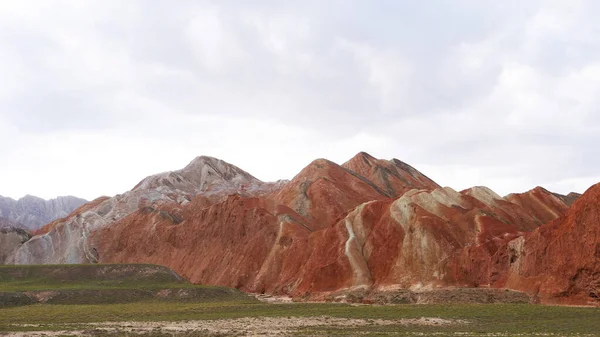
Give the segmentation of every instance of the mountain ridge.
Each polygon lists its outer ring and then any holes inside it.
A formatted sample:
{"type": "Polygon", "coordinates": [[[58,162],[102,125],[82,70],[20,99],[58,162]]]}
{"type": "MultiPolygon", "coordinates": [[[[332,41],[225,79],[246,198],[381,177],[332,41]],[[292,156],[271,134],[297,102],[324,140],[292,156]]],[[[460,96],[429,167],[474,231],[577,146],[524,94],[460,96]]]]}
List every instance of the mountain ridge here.
{"type": "Polygon", "coordinates": [[[560,196],[539,187],[526,192],[502,197],[486,187],[480,186],[459,191],[440,186],[413,167],[398,160],[381,160],[361,152],[342,165],[323,159],[314,160],[289,181],[263,182],[236,166],[212,157],[198,156],[184,168],[147,177],[129,191],[111,198],[100,198],[82,206],[67,217],[48,225],[35,236],[7,254],[11,262],[27,264],[60,263],[154,263],[166,265],[193,282],[235,287],[248,292],[288,295],[305,298],[324,299],[333,294],[356,290],[378,292],[394,289],[429,289],[442,287],[499,287],[511,272],[498,260],[508,244],[565,215],[570,208],[560,196]]]}
{"type": "Polygon", "coordinates": [[[56,219],[64,217],[70,214],[73,210],[87,202],[87,200],[71,196],[61,196],[46,200],[29,194],[17,200],[7,197],[0,196],[0,216],[16,223],[20,223],[26,229],[35,231],[44,225],[56,219]]]}

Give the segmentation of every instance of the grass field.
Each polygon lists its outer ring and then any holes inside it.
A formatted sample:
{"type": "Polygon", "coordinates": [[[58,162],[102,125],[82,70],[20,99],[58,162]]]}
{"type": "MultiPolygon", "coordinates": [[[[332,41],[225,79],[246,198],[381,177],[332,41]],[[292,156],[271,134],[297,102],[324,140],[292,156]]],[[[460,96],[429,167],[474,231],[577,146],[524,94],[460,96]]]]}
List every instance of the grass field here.
{"type": "Polygon", "coordinates": [[[248,296],[237,290],[224,287],[194,285],[186,281],[169,269],[161,266],[138,264],[110,264],[106,265],[53,265],[31,266],[0,266],[0,307],[30,305],[35,303],[60,304],[113,304],[156,300],[169,301],[173,300],[199,302],[226,301],[234,301],[245,300],[248,296]]]}
{"type": "MultiPolygon", "coordinates": [[[[226,327],[228,320],[249,317],[261,318],[274,317],[318,317],[347,318],[369,320],[392,320],[427,317],[469,321],[468,323],[443,326],[418,326],[394,324],[389,325],[369,324],[361,326],[339,326],[333,325],[298,327],[292,329],[289,333],[301,335],[355,335],[367,333],[378,335],[435,335],[452,336],[458,335],[505,336],[580,336],[584,335],[595,336],[600,333],[600,308],[560,307],[533,305],[407,305],[383,306],[354,306],[343,304],[316,304],[312,303],[270,304],[250,301],[201,303],[150,302],[106,305],[35,305],[0,309],[0,331],[63,330],[89,330],[94,322],[112,322],[161,321],[174,322],[196,320],[221,320],[226,327]]],[[[155,335],[173,336],[172,333],[151,332],[155,335]]],[[[116,336],[120,333],[104,332],[104,335],[116,336]]],[[[181,336],[193,336],[191,332],[181,332],[181,336]]],[[[231,334],[243,334],[242,330],[230,331],[231,334]]],[[[96,335],[103,335],[96,331],[96,335]]]]}
{"type": "Polygon", "coordinates": [[[65,293],[61,300],[64,304],[32,304],[0,307],[0,336],[147,336],[223,336],[272,335],[283,332],[288,335],[351,336],[361,335],[408,336],[600,336],[600,308],[564,307],[522,304],[402,305],[379,306],[373,305],[353,305],[334,303],[295,303],[275,304],[261,302],[236,290],[219,287],[203,287],[189,284],[166,268],[148,265],[97,265],[93,266],[56,266],[0,267],[0,294],[43,292],[65,293]],[[198,295],[186,301],[131,295],[131,293],[170,290],[198,291],[198,295]],[[105,300],[108,295],[130,303],[118,303],[105,300]],[[86,304],[79,303],[82,296],[86,299],[86,304]]]}
{"type": "Polygon", "coordinates": [[[183,280],[166,268],[161,266],[149,265],[113,264],[115,265],[39,265],[17,266],[0,265],[0,292],[47,290],[104,289],[142,289],[199,287],[183,280]]]}

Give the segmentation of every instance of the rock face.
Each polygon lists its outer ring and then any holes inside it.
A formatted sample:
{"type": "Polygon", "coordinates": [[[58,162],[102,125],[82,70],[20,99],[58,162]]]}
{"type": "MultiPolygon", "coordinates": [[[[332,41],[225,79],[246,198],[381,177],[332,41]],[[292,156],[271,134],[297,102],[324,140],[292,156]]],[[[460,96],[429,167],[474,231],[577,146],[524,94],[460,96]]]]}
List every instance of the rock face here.
{"type": "Polygon", "coordinates": [[[564,195],[557,193],[553,193],[554,195],[562,201],[569,206],[571,206],[580,196],[581,198],[581,194],[573,192],[570,193],[566,195],[564,195]]]}
{"type": "Polygon", "coordinates": [[[347,289],[365,288],[383,291],[396,288],[428,289],[441,286],[476,286],[489,284],[489,279],[473,277],[471,271],[462,269],[461,257],[474,247],[479,247],[478,256],[486,263],[506,241],[540,225],[540,221],[520,207],[505,200],[482,186],[458,193],[447,187],[433,190],[411,190],[398,199],[366,202],[355,208],[333,226],[312,235],[314,245],[294,294],[325,292],[347,289]]]}
{"type": "MultiPolygon", "coordinates": [[[[130,214],[154,205],[185,205],[194,199],[198,208],[204,208],[224,200],[231,194],[238,193],[248,196],[263,196],[281,185],[285,182],[267,183],[262,182],[235,166],[214,158],[202,156],[195,159],[182,170],[167,172],[145,178],[130,191],[112,198],[102,197],[82,206],[67,217],[53,222],[41,229],[36,236],[24,244],[15,252],[14,261],[20,264],[96,263],[101,253],[97,248],[89,245],[89,235],[112,225],[130,214]]],[[[181,221],[179,215],[174,214],[172,220],[181,221]]]]}
{"type": "Polygon", "coordinates": [[[383,191],[390,197],[399,197],[406,192],[413,189],[428,189],[432,190],[440,186],[429,178],[409,165],[397,159],[387,160],[377,159],[364,152],[361,152],[341,166],[352,171],[374,183],[377,187],[383,191]]]}
{"type": "Polygon", "coordinates": [[[576,198],[574,194],[571,194],[571,197],[562,196],[552,193],[541,187],[537,187],[532,190],[525,193],[517,194],[511,194],[505,197],[509,201],[519,205],[525,209],[543,223],[551,221],[564,214],[567,210],[569,205],[572,204],[576,198]]]}
{"type": "MultiPolygon", "coordinates": [[[[518,256],[520,242],[538,242],[540,252],[551,242],[531,239],[544,228],[560,221],[565,214],[577,211],[581,201],[576,202],[570,210],[564,199],[542,188],[502,197],[485,187],[475,187],[459,192],[447,187],[443,188],[412,167],[397,160],[379,160],[363,152],[341,165],[322,159],[315,160],[290,181],[265,183],[234,166],[211,157],[198,157],[184,169],[148,177],[130,191],[112,198],[100,198],[84,205],[64,219],[52,222],[40,230],[35,237],[19,246],[10,258],[17,263],[149,263],[166,265],[193,282],[234,287],[245,291],[324,299],[343,292],[383,292],[405,289],[420,291],[451,287],[508,287],[538,295],[545,302],[543,287],[532,287],[518,276],[532,271],[514,267],[515,259],[523,266],[537,266],[540,262],[527,251],[518,256]]],[[[579,282],[588,286],[600,270],[597,265],[588,264],[579,282]]],[[[589,237],[590,245],[600,243],[596,234],[589,237]]],[[[570,241],[561,246],[562,253],[569,252],[570,241]]]]}
{"type": "Polygon", "coordinates": [[[26,228],[30,230],[36,230],[40,228],[44,225],[56,219],[65,217],[78,207],[87,202],[86,200],[70,196],[59,197],[50,200],[46,200],[30,195],[17,200],[0,196],[0,216],[16,223],[20,223],[26,228]]]}
{"type": "Polygon", "coordinates": [[[30,233],[22,228],[12,227],[4,227],[0,226],[0,264],[10,264],[14,263],[13,256],[16,251],[23,243],[27,241],[32,237],[30,233]]]}
{"type": "Polygon", "coordinates": [[[600,183],[593,186],[577,200],[573,204],[566,214],[555,220],[538,228],[534,231],[508,243],[503,249],[502,254],[497,257],[497,263],[503,268],[507,269],[507,276],[501,285],[525,290],[536,294],[542,302],[567,304],[572,303],[599,303],[600,299],[600,183]]]}

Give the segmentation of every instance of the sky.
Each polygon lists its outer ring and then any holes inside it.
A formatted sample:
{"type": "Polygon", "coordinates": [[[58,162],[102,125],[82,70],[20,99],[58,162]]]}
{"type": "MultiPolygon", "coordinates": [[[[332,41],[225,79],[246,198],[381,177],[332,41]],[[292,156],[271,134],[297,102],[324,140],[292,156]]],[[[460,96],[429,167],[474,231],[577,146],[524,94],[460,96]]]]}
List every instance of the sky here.
{"type": "Polygon", "coordinates": [[[383,0],[248,1],[86,0],[0,0],[0,195],[18,198],[26,194],[49,198],[61,195],[74,195],[89,199],[126,192],[148,175],[182,168],[196,156],[207,155],[225,160],[264,180],[290,179],[315,158],[326,158],[341,164],[362,150],[382,159],[399,158],[441,184],[458,190],[485,184],[502,195],[525,191],[539,185],[560,193],[582,192],[600,179],[600,2],[592,0],[538,1],[437,0],[423,1],[383,0]]]}

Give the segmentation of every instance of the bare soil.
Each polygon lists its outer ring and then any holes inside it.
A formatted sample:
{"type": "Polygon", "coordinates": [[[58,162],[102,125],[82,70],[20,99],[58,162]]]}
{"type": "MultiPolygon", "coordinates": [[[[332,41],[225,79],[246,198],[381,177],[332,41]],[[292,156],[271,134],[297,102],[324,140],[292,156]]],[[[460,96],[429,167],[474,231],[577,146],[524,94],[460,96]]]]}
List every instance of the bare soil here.
{"type": "MultiPolygon", "coordinates": [[[[304,328],[324,326],[341,328],[346,327],[356,328],[370,326],[400,325],[405,326],[443,326],[461,324],[466,324],[470,322],[463,320],[454,320],[431,317],[424,317],[416,319],[400,319],[394,320],[372,319],[358,319],[340,318],[324,316],[316,317],[266,317],[195,321],[173,322],[113,322],[88,324],[86,330],[72,331],[46,331],[12,332],[0,333],[0,336],[13,337],[92,336],[96,335],[100,332],[134,334],[143,335],[147,333],[162,333],[175,334],[193,332],[200,332],[210,335],[232,334],[238,336],[279,336],[289,334],[300,328],[304,328]]],[[[23,324],[18,327],[25,327],[23,324]]]]}

